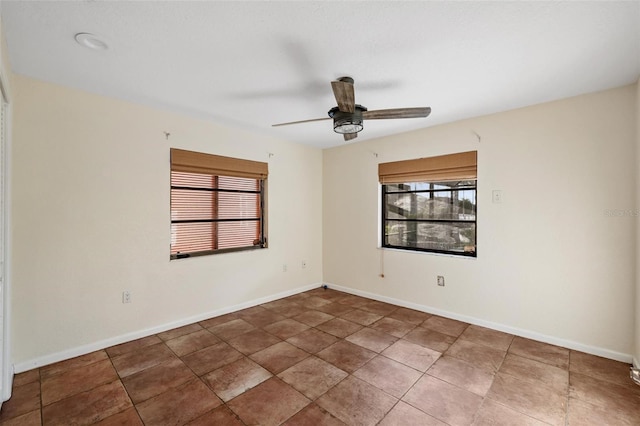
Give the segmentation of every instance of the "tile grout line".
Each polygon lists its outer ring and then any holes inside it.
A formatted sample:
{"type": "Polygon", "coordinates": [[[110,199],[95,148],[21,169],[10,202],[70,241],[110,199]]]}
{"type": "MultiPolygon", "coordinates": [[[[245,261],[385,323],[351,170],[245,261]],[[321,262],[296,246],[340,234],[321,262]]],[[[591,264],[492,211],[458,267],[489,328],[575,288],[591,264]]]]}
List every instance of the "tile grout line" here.
{"type": "MultiPolygon", "coordinates": [[[[136,405],[133,401],[130,394],[123,381],[118,370],[113,363],[113,357],[104,349],[105,352],[108,358],[109,359],[114,370],[122,387],[127,395],[132,405],[131,406],[135,410],[138,417],[144,426],[144,423],[136,405]]],[[[127,410],[126,409],[122,411],[113,415],[119,414],[127,410]]],[[[108,419],[110,416],[104,419],[108,419]]]]}
{"type": "Polygon", "coordinates": [[[42,373],[41,368],[38,368],[38,378],[40,389],[39,401],[40,403],[40,417],[41,425],[44,425],[44,407],[42,397],[43,393],[42,384],[42,373]]]}

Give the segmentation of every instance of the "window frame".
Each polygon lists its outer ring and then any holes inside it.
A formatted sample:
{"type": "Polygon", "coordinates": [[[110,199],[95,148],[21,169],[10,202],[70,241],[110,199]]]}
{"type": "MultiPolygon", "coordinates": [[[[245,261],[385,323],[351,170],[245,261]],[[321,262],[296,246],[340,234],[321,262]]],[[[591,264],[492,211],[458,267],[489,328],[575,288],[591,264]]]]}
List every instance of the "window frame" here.
{"type": "MultiPolygon", "coordinates": [[[[472,258],[477,258],[477,178],[478,150],[464,152],[379,163],[378,171],[380,210],[380,230],[379,238],[380,248],[384,248],[441,254],[459,257],[472,258]],[[434,192],[434,185],[442,185],[456,182],[472,182],[475,199],[475,215],[473,220],[464,220],[431,218],[423,219],[414,218],[403,216],[411,221],[427,223],[447,222],[451,223],[468,222],[474,224],[475,236],[473,251],[464,251],[464,245],[462,251],[455,250],[387,244],[387,222],[395,220],[388,217],[387,200],[387,185],[398,185],[425,184],[429,185],[429,189],[411,191],[415,192],[434,192]]],[[[455,185],[446,185],[450,187],[442,191],[454,191],[455,185]]],[[[450,199],[453,203],[453,192],[450,199]]]]}
{"type": "MultiPolygon", "coordinates": [[[[451,193],[456,190],[451,187],[448,189],[429,189],[398,191],[386,191],[388,185],[401,185],[397,183],[380,184],[381,203],[380,240],[381,248],[388,249],[403,250],[438,254],[469,258],[477,258],[477,180],[473,179],[454,180],[460,182],[472,181],[476,184],[472,187],[467,186],[459,189],[461,190],[473,190],[476,199],[474,220],[446,219],[392,219],[388,218],[387,200],[386,195],[391,194],[431,193],[446,192],[451,193]],[[472,223],[474,226],[474,251],[459,251],[396,245],[388,244],[386,236],[386,226],[388,221],[398,221],[422,223],[472,223]]],[[[402,185],[412,184],[435,185],[440,185],[445,182],[439,181],[420,181],[416,182],[404,182],[402,185]]]]}
{"type": "MultiPolygon", "coordinates": [[[[267,248],[266,223],[267,208],[266,203],[267,178],[268,178],[267,164],[251,161],[181,150],[171,148],[170,190],[170,234],[172,234],[170,245],[170,260],[252,250],[267,248]],[[238,247],[215,248],[215,249],[173,253],[173,225],[181,223],[206,223],[242,222],[256,221],[257,236],[253,245],[238,247]],[[210,192],[212,201],[210,218],[178,219],[173,218],[173,206],[174,190],[201,192],[210,192]],[[220,218],[219,213],[225,205],[220,203],[218,196],[221,192],[228,193],[256,194],[258,217],[245,218],[241,217],[220,218]],[[173,172],[208,176],[212,178],[211,187],[199,186],[187,186],[174,183],[173,172]],[[242,178],[256,180],[258,190],[220,188],[218,182],[221,177],[232,179],[242,178]]],[[[212,247],[217,246],[216,242],[219,237],[218,226],[212,226],[212,231],[215,230],[216,236],[212,236],[212,247]]]]}

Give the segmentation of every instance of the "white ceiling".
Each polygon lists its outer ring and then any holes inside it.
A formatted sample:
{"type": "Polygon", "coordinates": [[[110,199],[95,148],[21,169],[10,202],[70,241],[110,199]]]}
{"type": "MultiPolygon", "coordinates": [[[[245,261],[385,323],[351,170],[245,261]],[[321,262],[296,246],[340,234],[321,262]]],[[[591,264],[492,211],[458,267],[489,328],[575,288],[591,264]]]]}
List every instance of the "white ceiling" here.
{"type": "Polygon", "coordinates": [[[295,2],[141,1],[0,1],[0,8],[13,71],[39,79],[196,116],[323,148],[344,144],[342,137],[333,132],[330,120],[272,129],[274,123],[323,117],[335,103],[329,81],[345,75],[355,78],[356,102],[372,109],[425,106],[433,107],[431,117],[419,119],[367,121],[358,141],[634,83],[640,75],[640,1],[562,2],[521,1],[509,2],[299,1],[295,2]],[[98,35],[110,45],[107,51],[92,51],[75,43],[74,34],[85,31],[98,35]]]}

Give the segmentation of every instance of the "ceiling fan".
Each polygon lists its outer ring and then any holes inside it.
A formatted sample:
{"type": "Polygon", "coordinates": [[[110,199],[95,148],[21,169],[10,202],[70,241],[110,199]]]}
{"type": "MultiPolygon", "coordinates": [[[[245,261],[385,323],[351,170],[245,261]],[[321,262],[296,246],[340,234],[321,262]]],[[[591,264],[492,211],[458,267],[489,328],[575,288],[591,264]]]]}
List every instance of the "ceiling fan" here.
{"type": "Polygon", "coordinates": [[[357,137],[358,132],[363,131],[363,120],[376,119],[385,119],[416,118],[427,117],[431,111],[431,107],[401,108],[369,111],[366,107],[355,103],[354,82],[353,78],[349,77],[342,77],[337,80],[331,82],[332,89],[338,106],[331,108],[328,112],[328,117],[298,121],[282,123],[271,125],[275,127],[303,123],[333,119],[335,133],[343,134],[345,142],[351,140],[357,137]]]}

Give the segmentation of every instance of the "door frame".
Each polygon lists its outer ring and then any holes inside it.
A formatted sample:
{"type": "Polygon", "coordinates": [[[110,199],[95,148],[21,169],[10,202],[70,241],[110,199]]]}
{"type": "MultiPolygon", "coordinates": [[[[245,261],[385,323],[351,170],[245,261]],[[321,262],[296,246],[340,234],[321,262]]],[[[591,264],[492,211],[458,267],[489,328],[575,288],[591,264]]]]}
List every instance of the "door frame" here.
{"type": "Polygon", "coordinates": [[[9,89],[9,81],[5,73],[1,58],[0,59],[0,102],[4,102],[4,148],[4,156],[0,157],[3,162],[1,170],[4,175],[2,180],[3,186],[0,190],[4,192],[3,221],[0,225],[4,227],[3,239],[0,243],[4,245],[4,259],[0,259],[4,264],[4,278],[0,284],[2,296],[1,314],[2,318],[2,348],[2,361],[0,367],[0,405],[11,397],[14,373],[14,368],[11,359],[11,284],[11,226],[10,214],[11,186],[10,182],[11,174],[11,125],[12,110],[11,97],[9,89]]]}

